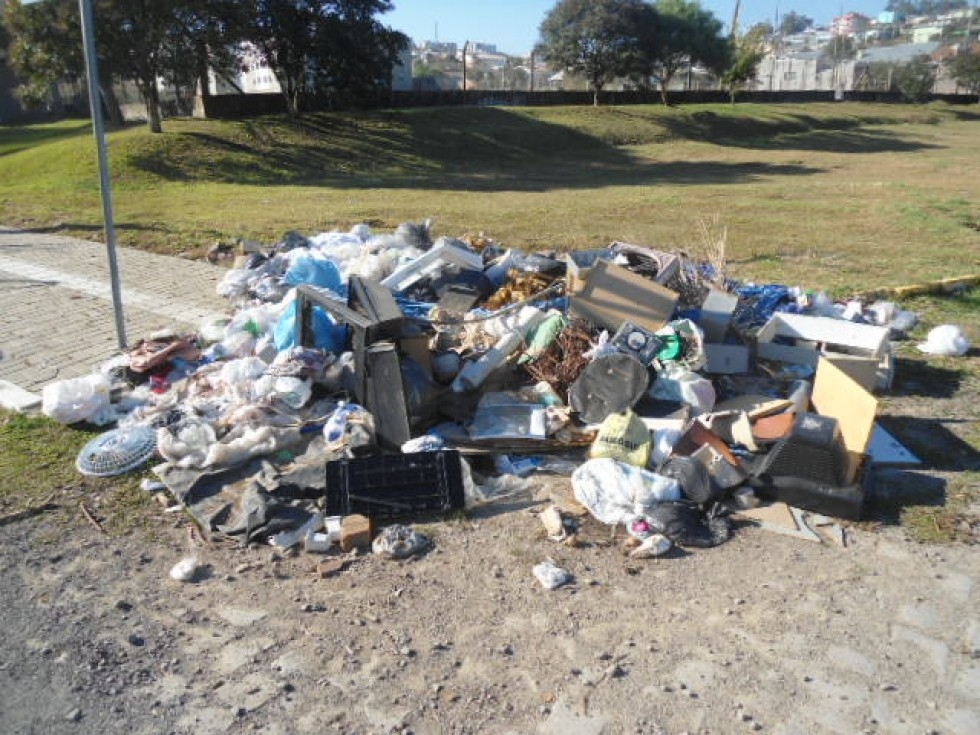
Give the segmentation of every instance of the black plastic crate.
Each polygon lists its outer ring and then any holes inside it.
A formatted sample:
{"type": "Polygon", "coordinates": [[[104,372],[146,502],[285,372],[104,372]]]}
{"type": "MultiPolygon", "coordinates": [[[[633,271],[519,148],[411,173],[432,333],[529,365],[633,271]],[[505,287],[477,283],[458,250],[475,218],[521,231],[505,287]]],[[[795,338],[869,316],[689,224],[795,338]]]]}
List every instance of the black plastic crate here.
{"type": "Polygon", "coordinates": [[[416,515],[439,514],[463,508],[465,502],[463,485],[461,459],[458,449],[395,455],[384,455],[368,458],[346,459],[329,462],[326,466],[326,515],[362,514],[376,520],[403,518],[416,515]]]}

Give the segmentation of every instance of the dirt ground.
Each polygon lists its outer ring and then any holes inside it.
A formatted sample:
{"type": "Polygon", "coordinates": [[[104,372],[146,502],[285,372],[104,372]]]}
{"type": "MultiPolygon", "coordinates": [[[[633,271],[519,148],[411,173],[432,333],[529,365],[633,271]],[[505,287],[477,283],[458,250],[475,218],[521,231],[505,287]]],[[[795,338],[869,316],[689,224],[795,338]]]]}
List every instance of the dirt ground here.
{"type": "Polygon", "coordinates": [[[742,525],[718,548],[676,551],[661,559],[633,560],[623,552],[624,535],[588,520],[577,548],[549,541],[537,514],[552,501],[568,506],[570,482],[560,477],[541,480],[527,496],[488,505],[464,517],[421,526],[434,542],[428,554],[400,563],[369,554],[283,555],[268,547],[203,542],[184,516],[153,507],[136,530],[118,538],[103,534],[78,510],[81,499],[104,521],[110,510],[74,485],[58,491],[46,510],[0,522],[0,734],[121,733],[301,733],[361,735],[463,733],[562,735],[716,733],[974,735],[980,731],[980,502],[976,427],[980,426],[980,349],[963,358],[932,361],[899,357],[894,388],[881,398],[881,422],[927,463],[918,471],[882,471],[877,477],[874,522],[849,526],[846,546],[801,540],[742,525]],[[549,592],[533,578],[532,567],[549,557],[573,574],[573,583],[549,592]],[[205,566],[195,582],[179,583],[168,576],[173,565],[191,553],[205,566]],[[911,539],[930,524],[954,543],[924,544],[911,539]],[[320,559],[342,561],[343,569],[325,577],[316,572],[320,559]]]}
{"type": "Polygon", "coordinates": [[[490,505],[464,519],[425,525],[435,544],[423,557],[400,563],[368,554],[347,556],[344,571],[322,578],[311,555],[284,556],[267,547],[206,546],[180,516],[160,514],[151,540],[137,534],[112,539],[69,511],[78,504],[66,495],[60,509],[0,527],[0,603],[4,633],[0,641],[0,733],[545,733],[960,733],[980,733],[980,629],[977,548],[959,544],[936,547],[909,542],[900,527],[852,527],[847,548],[781,536],[752,527],[739,528],[730,541],[714,549],[679,551],[661,559],[635,560],[623,555],[622,539],[590,521],[580,547],[561,546],[546,538],[536,514],[550,500],[568,498],[567,478],[541,483],[532,496],[490,505]],[[531,567],[549,557],[574,574],[573,584],[548,592],[532,577],[531,567]],[[191,552],[206,566],[195,583],[178,583],[167,576],[172,565],[191,552]]]}

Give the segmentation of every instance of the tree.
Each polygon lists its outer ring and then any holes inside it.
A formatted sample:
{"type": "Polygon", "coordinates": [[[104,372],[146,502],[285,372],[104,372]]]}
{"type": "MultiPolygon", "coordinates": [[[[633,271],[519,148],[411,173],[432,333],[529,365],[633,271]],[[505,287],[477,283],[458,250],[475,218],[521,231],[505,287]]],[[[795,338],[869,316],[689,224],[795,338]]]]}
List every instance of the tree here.
{"type": "Polygon", "coordinates": [[[969,0],[919,0],[915,2],[908,0],[889,0],[884,9],[902,16],[925,16],[942,14],[954,10],[963,9],[969,7],[969,0]]]}
{"type": "Polygon", "coordinates": [[[398,55],[408,44],[407,37],[383,26],[375,17],[393,8],[389,0],[331,0],[325,3],[306,0],[250,0],[249,36],[264,55],[280,82],[290,113],[299,114],[303,101],[318,89],[336,104],[348,104],[358,98],[375,94],[390,85],[391,69],[398,55]]]}
{"type": "Polygon", "coordinates": [[[183,51],[190,57],[194,49],[174,49],[173,45],[180,34],[174,34],[174,19],[182,8],[182,0],[99,0],[96,16],[99,20],[96,32],[100,48],[115,73],[136,83],[147,109],[147,121],[151,131],[155,133],[163,132],[159,93],[159,79],[173,79],[173,69],[168,63],[176,53],[183,51]]]}
{"type": "Polygon", "coordinates": [[[646,73],[658,83],[662,101],[665,106],[669,104],[668,89],[671,81],[678,71],[686,66],[698,63],[717,73],[721,74],[731,66],[733,49],[728,39],[722,36],[722,23],[709,11],[702,8],[697,0],[658,0],[654,6],[656,13],[656,24],[653,34],[646,36],[642,56],[642,65],[646,73]]]}
{"type": "Polygon", "coordinates": [[[828,60],[831,64],[835,65],[844,61],[855,58],[857,51],[857,45],[853,37],[847,36],[836,35],[833,39],[822,51],[821,56],[828,60]]]}
{"type": "Polygon", "coordinates": [[[593,104],[598,105],[601,91],[612,80],[633,70],[640,51],[641,34],[651,27],[653,13],[650,6],[640,0],[562,0],[546,15],[539,29],[541,39],[536,51],[557,67],[584,76],[593,90],[593,104]]]}
{"type": "MultiPolygon", "coordinates": [[[[96,0],[93,13],[102,93],[111,121],[118,123],[121,119],[112,89],[112,79],[131,79],[136,82],[147,108],[147,122],[154,132],[162,131],[158,84],[161,79],[177,83],[193,79],[208,62],[199,58],[202,52],[209,58],[229,53],[227,44],[218,33],[228,27],[225,14],[230,16],[236,3],[231,0],[96,0]]],[[[50,85],[62,79],[75,80],[83,76],[84,65],[78,3],[73,0],[47,0],[27,7],[15,1],[8,4],[5,14],[13,36],[12,61],[15,68],[26,80],[25,94],[46,100],[50,85]]]]}
{"type": "Polygon", "coordinates": [[[749,82],[755,79],[758,65],[764,57],[764,49],[765,37],[761,29],[755,27],[743,35],[737,35],[737,29],[733,28],[732,41],[733,54],[731,64],[724,72],[721,77],[722,84],[729,89],[731,105],[735,105],[736,92],[749,82]]]}
{"type": "Polygon", "coordinates": [[[908,102],[926,102],[933,90],[936,76],[936,69],[934,64],[929,60],[928,56],[920,56],[909,63],[900,67],[896,67],[892,76],[892,86],[894,90],[899,92],[904,100],[908,102]]]}
{"type": "Polygon", "coordinates": [[[203,98],[210,95],[210,71],[232,82],[241,60],[241,43],[246,41],[247,17],[247,5],[234,0],[184,0],[176,10],[172,30],[170,64],[175,85],[186,84],[198,87],[203,98]]]}
{"type": "Polygon", "coordinates": [[[779,26],[779,30],[782,35],[792,35],[804,32],[814,24],[812,18],[799,14],[794,11],[790,11],[783,16],[779,26]]]}
{"type": "Polygon", "coordinates": [[[18,89],[19,96],[27,105],[39,105],[48,101],[51,85],[62,79],[77,80],[81,78],[84,65],[78,10],[78,5],[70,0],[52,0],[42,3],[24,5],[17,0],[13,0],[4,7],[3,20],[10,38],[9,57],[11,66],[23,81],[18,89]]]}
{"type": "Polygon", "coordinates": [[[967,52],[961,52],[947,62],[947,67],[951,76],[955,79],[958,84],[966,88],[970,94],[980,94],[980,47],[975,46],[967,52]]]}

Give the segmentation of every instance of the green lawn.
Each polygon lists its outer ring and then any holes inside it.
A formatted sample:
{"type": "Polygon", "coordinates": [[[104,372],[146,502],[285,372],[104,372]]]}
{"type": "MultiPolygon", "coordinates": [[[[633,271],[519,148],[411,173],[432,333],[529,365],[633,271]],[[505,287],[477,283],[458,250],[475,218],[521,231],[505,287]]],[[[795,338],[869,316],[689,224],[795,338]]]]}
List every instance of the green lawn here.
{"type": "MultiPolygon", "coordinates": [[[[270,242],[289,229],[312,232],[364,221],[385,230],[403,221],[433,217],[438,235],[481,231],[514,247],[567,249],[601,246],[615,239],[696,251],[701,245],[700,224],[711,221],[727,231],[727,253],[737,276],[819,286],[842,292],[980,272],[980,110],[962,107],[842,104],[728,105],[546,108],[459,108],[380,111],[353,115],[315,114],[297,120],[276,116],[243,121],[167,120],[164,135],[152,136],[141,125],[110,134],[110,154],[118,228],[123,243],[164,252],[203,252],[217,239],[252,238],[270,242]]],[[[101,217],[93,139],[84,122],[0,129],[0,223],[97,236],[101,217]]]]}

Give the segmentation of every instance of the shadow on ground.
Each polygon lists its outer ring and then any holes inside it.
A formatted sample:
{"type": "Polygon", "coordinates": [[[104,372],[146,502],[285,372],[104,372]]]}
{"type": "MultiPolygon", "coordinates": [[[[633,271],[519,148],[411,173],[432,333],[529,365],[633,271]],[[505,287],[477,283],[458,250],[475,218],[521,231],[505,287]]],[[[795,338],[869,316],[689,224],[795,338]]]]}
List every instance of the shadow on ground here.
{"type": "Polygon", "coordinates": [[[843,118],[826,120],[797,114],[770,120],[732,118],[709,111],[699,111],[687,116],[675,118],[664,118],[661,123],[677,138],[702,141],[724,146],[763,150],[770,149],[846,153],[911,152],[939,147],[910,137],[894,130],[868,127],[867,121],[843,118]]]}
{"type": "Polygon", "coordinates": [[[139,169],[171,181],[201,180],[261,186],[327,186],[339,188],[415,188],[485,192],[508,191],[542,192],[558,188],[594,188],[609,186],[739,184],[773,176],[807,176],[823,169],[793,164],[697,162],[656,163],[586,133],[502,109],[483,108],[478,111],[467,109],[442,110],[435,126],[432,115],[401,112],[367,118],[312,115],[294,120],[266,119],[239,123],[240,138],[234,140],[193,131],[179,134],[184,140],[129,154],[129,163],[139,169]]]}
{"type": "Polygon", "coordinates": [[[910,359],[898,357],[895,362],[895,379],[890,392],[897,396],[916,396],[932,398],[950,398],[956,395],[960,388],[966,372],[960,369],[951,369],[930,364],[922,359],[910,359]]]}

